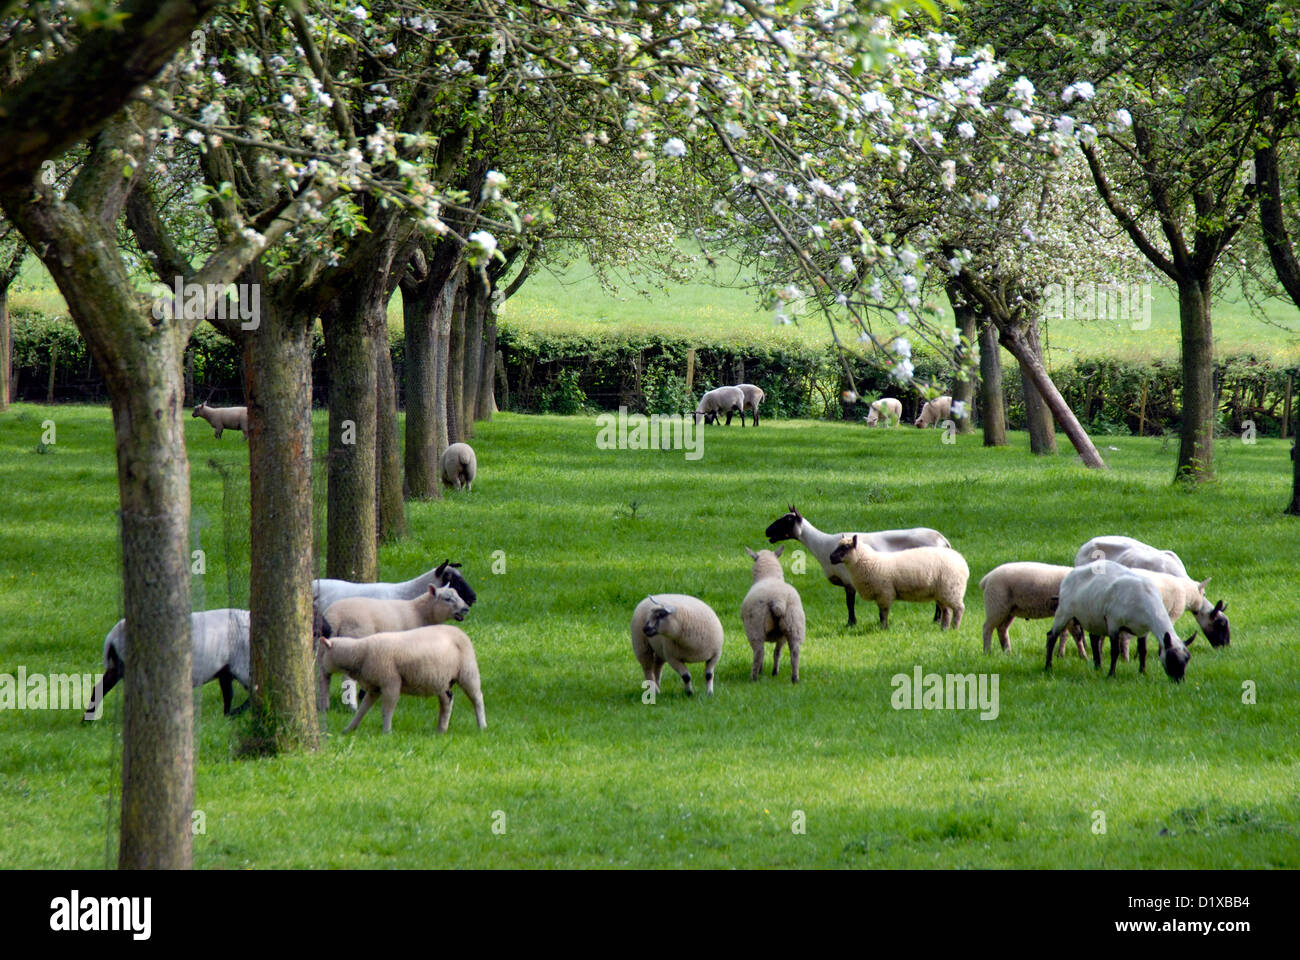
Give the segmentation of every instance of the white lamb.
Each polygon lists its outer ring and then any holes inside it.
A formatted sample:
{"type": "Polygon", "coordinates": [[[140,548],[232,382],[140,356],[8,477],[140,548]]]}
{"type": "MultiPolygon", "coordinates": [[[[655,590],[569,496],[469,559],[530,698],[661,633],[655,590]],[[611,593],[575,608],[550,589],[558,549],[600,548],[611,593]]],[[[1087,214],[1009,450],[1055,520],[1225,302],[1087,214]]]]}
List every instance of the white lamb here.
{"type": "Polygon", "coordinates": [[[384,733],[391,733],[392,717],[400,695],[437,696],[439,703],[437,733],[447,732],[453,705],[452,687],[458,682],[474,706],[478,728],[485,729],[486,723],[479,670],[472,644],[464,631],[450,624],[399,632],[386,632],[360,638],[320,638],[317,652],[318,674],[322,703],[328,700],[329,675],[344,671],[358,683],[366,694],[358,711],[343,732],[353,731],[377,700],[382,700],[384,733]]]}
{"type": "Polygon", "coordinates": [[[457,442],[449,445],[440,457],[440,465],[442,480],[456,489],[463,487],[471,491],[477,468],[476,454],[468,444],[457,442]]]}
{"type": "Polygon", "coordinates": [[[883,425],[897,427],[901,421],[902,411],[902,403],[896,398],[881,398],[871,403],[866,421],[867,426],[879,426],[883,420],[883,425]]]}
{"type": "Polygon", "coordinates": [[[953,400],[951,396],[941,396],[924,404],[920,414],[914,422],[914,426],[918,428],[933,427],[950,417],[953,400]]]}
{"type": "Polygon", "coordinates": [[[758,386],[746,383],[737,385],[744,395],[744,401],[741,413],[742,427],[744,423],[744,414],[746,410],[752,411],[752,425],[757,426],[759,418],[758,413],[759,406],[765,397],[765,392],[758,386]]]}
{"type": "Polygon", "coordinates": [[[724,633],[720,620],[708,604],[694,597],[676,594],[662,594],[657,597],[648,596],[639,603],[633,612],[630,629],[633,652],[644,671],[644,677],[656,694],[660,691],[661,672],[665,662],[681,676],[687,696],[693,695],[692,679],[686,664],[690,662],[705,662],[707,694],[714,694],[714,669],[721,655],[724,633]]]}
{"type": "MultiPolygon", "coordinates": [[[[247,691],[251,690],[250,669],[250,640],[249,611],[240,609],[223,608],[191,613],[192,671],[192,686],[196,688],[216,679],[220,685],[223,702],[223,713],[230,715],[233,696],[233,681],[238,681],[247,691]]],[[[103,646],[104,675],[96,685],[82,720],[97,720],[104,696],[123,678],[128,648],[125,619],[118,621],[106,636],[103,646]]],[[[234,712],[242,712],[247,703],[234,712]]]]}
{"type": "MultiPolygon", "coordinates": [[[[770,524],[764,532],[770,543],[793,539],[797,540],[818,560],[829,582],[844,589],[849,626],[856,625],[855,606],[856,593],[849,579],[847,568],[842,564],[832,563],[829,558],[844,536],[856,535],[863,542],[880,552],[890,552],[924,546],[949,547],[949,541],[938,531],[922,527],[871,532],[823,533],[797,511],[792,503],[787,513],[770,524]]],[[[941,611],[936,607],[935,622],[941,620],[941,611]]]]}
{"type": "MultiPolygon", "coordinates": [[[[1016,617],[1028,620],[1053,618],[1057,609],[1061,582],[1075,568],[1034,562],[1010,562],[996,567],[982,578],[979,585],[983,592],[986,617],[983,629],[984,652],[990,654],[993,630],[997,630],[1003,651],[1009,651],[1009,626],[1016,617]]],[[[1076,624],[1070,624],[1080,657],[1086,657],[1082,629],[1076,624]]],[[[1064,633],[1058,654],[1064,647],[1064,633]]]]}
{"type": "Polygon", "coordinates": [[[741,616],[747,638],[753,651],[752,680],[757,680],[762,670],[765,643],[774,643],[772,675],[776,677],[782,643],[789,645],[792,683],[798,683],[800,650],[805,637],[805,617],[798,591],[786,581],[779,559],[784,549],[783,545],[775,551],[763,550],[756,553],[746,546],[746,551],[753,561],[753,584],[742,602],[741,616]]]}
{"type": "Polygon", "coordinates": [[[850,581],[863,597],[878,604],[881,629],[887,629],[889,609],[896,600],[916,602],[933,601],[939,606],[941,613],[940,628],[956,629],[960,624],[964,608],[964,594],[969,575],[968,565],[960,553],[948,547],[920,547],[889,553],[876,551],[853,535],[843,537],[831,556],[832,562],[843,562],[848,570],[850,581]]]}
{"type": "Polygon", "coordinates": [[[1138,637],[1139,671],[1145,673],[1146,635],[1152,632],[1158,639],[1160,659],[1167,674],[1176,681],[1182,681],[1190,655],[1188,647],[1195,637],[1195,631],[1184,641],[1180,640],[1154,582],[1121,565],[1107,560],[1098,560],[1073,569],[1062,581],[1059,603],[1052,627],[1047,633],[1046,668],[1050,671],[1054,644],[1072,619],[1089,634],[1095,667],[1101,667],[1101,637],[1108,637],[1111,645],[1111,664],[1109,676],[1114,676],[1123,633],[1138,637]]]}
{"type": "Polygon", "coordinates": [[[741,413],[741,425],[744,426],[744,418],[745,394],[739,386],[723,386],[707,392],[701,398],[695,412],[696,423],[714,424],[722,413],[726,415],[726,425],[730,425],[733,414],[741,413]]]}
{"type": "Polygon", "coordinates": [[[238,429],[246,439],[248,432],[248,416],[247,407],[243,406],[220,408],[210,406],[205,402],[198,404],[191,417],[202,417],[214,427],[216,439],[220,439],[224,429],[238,429]]]}

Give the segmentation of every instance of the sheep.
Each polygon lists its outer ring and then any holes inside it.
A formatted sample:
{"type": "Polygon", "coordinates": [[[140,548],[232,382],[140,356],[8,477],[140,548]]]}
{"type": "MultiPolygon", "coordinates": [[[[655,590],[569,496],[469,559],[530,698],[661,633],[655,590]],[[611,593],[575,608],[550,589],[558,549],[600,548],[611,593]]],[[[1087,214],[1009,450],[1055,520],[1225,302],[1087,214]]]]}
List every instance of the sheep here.
{"type": "Polygon", "coordinates": [[[744,426],[745,393],[739,386],[723,386],[707,392],[701,398],[694,415],[697,423],[713,424],[721,414],[726,413],[726,425],[730,425],[734,413],[741,413],[741,425],[744,426]]]}
{"type": "MultiPolygon", "coordinates": [[[[367,597],[379,599],[416,599],[426,594],[431,586],[451,586],[468,605],[473,606],[477,596],[458,569],[462,564],[451,562],[449,558],[435,568],[408,581],[392,583],[364,583],[335,579],[320,579],[313,581],[313,604],[314,616],[323,619],[323,612],[340,600],[350,597],[367,597]]],[[[356,683],[350,679],[344,679],[342,686],[343,703],[355,709],[357,697],[356,683]]]]}
{"type": "Polygon", "coordinates": [[[782,643],[789,645],[792,683],[798,683],[800,649],[805,636],[805,617],[798,591],[785,581],[779,558],[784,549],[783,545],[775,551],[763,550],[755,552],[746,547],[746,552],[753,561],[753,582],[741,605],[741,616],[747,638],[753,651],[752,681],[757,681],[762,670],[765,642],[775,642],[772,675],[776,677],[782,643]]]}
{"type": "Polygon", "coordinates": [[[1067,625],[1074,620],[1089,634],[1095,668],[1101,668],[1101,637],[1108,636],[1111,646],[1111,666],[1108,676],[1114,676],[1119,654],[1121,634],[1127,633],[1138,638],[1139,672],[1145,672],[1147,633],[1154,633],[1158,640],[1160,659],[1168,676],[1178,682],[1182,680],[1190,655],[1188,648],[1196,636],[1195,631],[1184,641],[1179,638],[1155,583],[1125,566],[1106,560],[1097,560],[1085,566],[1075,567],[1062,581],[1058,606],[1052,626],[1047,633],[1046,670],[1051,670],[1053,646],[1067,625]]]}
{"type": "Polygon", "coordinates": [[[430,585],[427,593],[413,600],[380,599],[357,597],[341,599],[324,611],[321,635],[327,637],[341,636],[354,637],[368,636],[376,633],[411,630],[428,625],[440,624],[450,619],[463,620],[470,607],[453,588],[430,585]]]}
{"type": "Polygon", "coordinates": [[[1216,648],[1230,644],[1230,624],[1226,615],[1226,603],[1222,600],[1212,606],[1203,594],[1209,578],[1199,583],[1189,576],[1182,561],[1175,552],[1156,548],[1133,538],[1121,536],[1104,536],[1091,539],[1080,548],[1076,555],[1075,566],[1082,566],[1098,559],[1112,561],[1135,570],[1146,570],[1177,578],[1184,602],[1176,614],[1169,601],[1174,595],[1170,586],[1161,587],[1172,619],[1176,620],[1184,610],[1191,609],[1210,644],[1216,648]]]}
{"type": "MultiPolygon", "coordinates": [[[[1010,562],[996,567],[982,578],[979,585],[983,592],[986,617],[983,629],[984,652],[990,654],[993,630],[997,630],[1003,651],[1009,651],[1008,627],[1016,616],[1026,620],[1052,618],[1057,610],[1061,583],[1072,567],[1032,562],[1010,562]]],[[[1080,657],[1086,657],[1082,628],[1072,623],[1069,628],[1075,639],[1080,657]]],[[[1058,656],[1064,650],[1064,638],[1062,634],[1058,656]]]]}
{"type": "MultiPolygon", "coordinates": [[[[251,690],[250,672],[249,611],[240,609],[222,608],[191,613],[192,669],[192,686],[197,688],[216,678],[221,686],[224,714],[230,715],[233,696],[233,680],[237,680],[247,691],[251,690]]],[[[103,644],[104,675],[95,687],[83,720],[90,721],[98,718],[103,698],[123,677],[128,648],[125,620],[119,620],[108,633],[103,644]]],[[[234,712],[241,712],[248,706],[247,701],[234,712]]]]}
{"type": "Polygon", "coordinates": [[[752,410],[752,425],[756,427],[758,423],[758,409],[765,396],[765,392],[756,385],[745,383],[737,385],[744,395],[744,400],[741,412],[741,422],[744,426],[744,410],[752,410]]]}
{"type": "Polygon", "coordinates": [[[844,562],[854,588],[865,598],[878,604],[881,629],[888,629],[888,611],[896,600],[913,601],[934,601],[941,610],[940,629],[959,627],[964,610],[964,595],[970,569],[961,554],[949,547],[919,547],[893,552],[878,552],[855,536],[843,536],[831,556],[831,562],[844,562]]]}
{"type": "MultiPolygon", "coordinates": [[[[830,584],[844,588],[849,627],[856,625],[855,606],[856,594],[844,565],[832,563],[828,557],[846,534],[828,534],[821,531],[799,514],[795,506],[791,504],[787,513],[770,524],[764,532],[770,544],[795,538],[817,558],[830,584]]],[[[878,552],[890,552],[922,546],[950,547],[950,543],[941,533],[929,528],[911,528],[854,534],[878,552]]],[[[941,610],[936,607],[935,622],[941,619],[941,610]]]]}
{"type": "Polygon", "coordinates": [[[440,458],[442,480],[456,489],[463,487],[471,491],[477,468],[476,454],[468,444],[458,442],[449,445],[440,458]]]}
{"type": "Polygon", "coordinates": [[[209,406],[206,401],[201,403],[194,409],[192,417],[201,417],[208,421],[215,429],[215,438],[220,439],[224,429],[239,429],[246,440],[248,433],[248,414],[247,407],[243,406],[221,408],[209,406]]]}
{"type": "Polygon", "coordinates": [[[687,696],[694,695],[691,674],[685,665],[690,662],[705,662],[706,692],[711,696],[714,692],[714,669],[721,655],[724,636],[722,625],[717,615],[708,604],[692,596],[676,594],[662,594],[658,597],[648,596],[639,603],[633,612],[630,629],[633,652],[643,669],[644,677],[656,694],[660,691],[661,672],[665,662],[681,676],[687,696]]]}
{"type": "Polygon", "coordinates": [[[318,680],[323,704],[328,701],[329,675],[343,671],[360,684],[366,694],[357,713],[344,729],[345,733],[353,731],[377,700],[382,700],[384,734],[391,732],[393,714],[400,695],[437,696],[439,703],[437,733],[447,733],[453,704],[453,686],[458,682],[474,706],[478,727],[485,730],[486,722],[479,670],[472,644],[464,631],[450,625],[437,625],[399,632],[383,632],[361,638],[319,637],[317,650],[318,680]]]}
{"type": "Polygon", "coordinates": [[[1134,572],[1147,578],[1157,585],[1171,621],[1177,621],[1185,612],[1190,611],[1209,642],[1215,647],[1225,646],[1230,644],[1230,626],[1225,613],[1226,603],[1221,600],[1216,604],[1209,603],[1204,591],[1209,578],[1198,583],[1190,579],[1138,568],[1131,568],[1134,572]]]}
{"type": "Polygon", "coordinates": [[[942,396],[925,403],[919,415],[914,422],[914,427],[923,428],[935,426],[951,416],[952,396],[942,396]]]}
{"type": "Polygon", "coordinates": [[[897,426],[901,422],[902,412],[902,405],[900,401],[894,398],[881,398],[869,404],[869,411],[866,421],[866,426],[879,426],[882,419],[886,425],[897,426]]]}

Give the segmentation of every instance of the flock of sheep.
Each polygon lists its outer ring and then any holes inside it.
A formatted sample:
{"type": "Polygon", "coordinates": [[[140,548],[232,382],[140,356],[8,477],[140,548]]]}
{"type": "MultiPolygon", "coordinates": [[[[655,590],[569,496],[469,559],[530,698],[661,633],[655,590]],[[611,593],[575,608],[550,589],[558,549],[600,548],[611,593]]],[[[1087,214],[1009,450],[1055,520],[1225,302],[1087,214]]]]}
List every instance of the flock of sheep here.
{"type": "MultiPolygon", "coordinates": [[[[990,654],[994,632],[1009,651],[1008,627],[1014,619],[1053,619],[1046,646],[1046,670],[1064,650],[1066,631],[1071,633],[1081,657],[1087,657],[1082,635],[1088,633],[1094,665],[1100,668],[1102,639],[1110,639],[1112,677],[1121,654],[1128,660],[1130,638],[1138,639],[1139,672],[1145,672],[1147,634],[1154,634],[1162,667],[1175,682],[1183,679],[1196,629],[1181,640],[1173,623],[1189,611],[1214,648],[1229,644],[1230,630],[1223,600],[1212,605],[1205,596],[1205,582],[1191,579],[1178,555],[1123,536],[1103,536],[1081,545],[1072,567],[1035,562],[1003,563],[980,580],[985,605],[984,651],[990,654]]],[[[344,731],[353,731],[377,700],[382,703],[384,732],[389,732],[399,695],[436,696],[439,702],[438,733],[448,730],[454,685],[459,684],[473,705],[479,728],[487,727],[478,666],[471,639],[449,620],[463,621],[477,597],[456,565],[448,560],[422,575],[400,583],[360,583],[331,579],[313,581],[319,707],[328,710],[330,675],[344,673],[343,701],[358,711],[344,731]]],[[[970,567],[942,533],[926,527],[870,532],[822,533],[792,506],[764,531],[770,544],[796,540],[818,560],[830,584],[844,588],[849,627],[855,625],[855,597],[876,603],[882,630],[896,601],[933,603],[940,630],[960,627],[970,567]]],[[[634,609],[630,628],[633,651],[649,688],[658,693],[665,663],[681,677],[687,695],[695,693],[688,664],[704,663],[706,693],[713,694],[715,669],[722,652],[724,630],[718,614],[704,601],[682,593],[645,596],[634,609]]],[[[741,620],[753,654],[751,680],[761,673],[767,644],[773,644],[772,675],[777,675],[782,647],[789,647],[791,681],[797,683],[806,623],[799,592],[785,580],[780,560],[784,545],[774,550],[746,551],[753,562],[753,582],[740,606],[741,620]]],[[[249,612],[221,608],[192,614],[194,687],[218,679],[225,713],[231,713],[234,680],[250,689],[249,612]]],[[[763,390],[748,383],[705,392],[695,417],[709,424],[750,410],[756,427],[763,390]]],[[[105,672],[84,717],[93,720],[104,695],[121,679],[127,651],[125,621],[118,621],[103,641],[105,672]]],[[[457,488],[471,486],[478,468],[474,451],[465,443],[450,444],[440,461],[444,481],[457,488]]],[[[203,403],[193,413],[210,421],[219,439],[223,429],[247,430],[246,408],[212,408],[203,403]]],[[[950,396],[927,402],[914,425],[931,427],[951,414],[950,396]]],[[[901,419],[901,403],[888,397],[871,404],[868,425],[901,419]]]]}

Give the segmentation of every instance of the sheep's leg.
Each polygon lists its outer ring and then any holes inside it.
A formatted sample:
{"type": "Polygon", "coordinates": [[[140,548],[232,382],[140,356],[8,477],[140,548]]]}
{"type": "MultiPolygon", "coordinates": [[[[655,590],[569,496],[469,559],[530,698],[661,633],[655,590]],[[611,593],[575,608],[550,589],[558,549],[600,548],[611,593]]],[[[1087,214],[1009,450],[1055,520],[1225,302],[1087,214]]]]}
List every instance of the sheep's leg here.
{"type": "Polygon", "coordinates": [[[223,715],[229,716],[231,712],[231,706],[233,698],[233,681],[228,667],[225,667],[215,675],[220,685],[223,703],[223,715]]]}
{"type": "Polygon", "coordinates": [[[378,698],[373,695],[362,700],[358,710],[349,724],[344,729],[343,733],[348,733],[353,731],[375,703],[378,698]]]}
{"type": "Polygon", "coordinates": [[[715,667],[720,655],[720,654],[705,663],[706,691],[711,697],[714,693],[714,675],[715,667]]]}
{"type": "MultiPolygon", "coordinates": [[[[400,683],[382,687],[381,693],[382,701],[383,733],[391,733],[392,719],[400,694],[400,683]]],[[[373,704],[375,698],[373,694],[366,698],[366,705],[373,704]]],[[[446,728],[442,721],[440,708],[440,719],[439,732],[444,732],[446,728]]],[[[447,710],[449,717],[450,711],[450,704],[447,710]]]]}
{"type": "Polygon", "coordinates": [[[792,683],[798,683],[798,670],[799,662],[800,644],[796,643],[790,643],[790,650],[791,674],[792,683]]]}
{"type": "Polygon", "coordinates": [[[327,712],[329,707],[330,687],[330,675],[326,673],[322,668],[318,672],[318,708],[320,712],[327,712]]]}
{"type": "Polygon", "coordinates": [[[671,657],[665,657],[667,663],[673,670],[679,674],[685,686],[685,691],[688,696],[693,696],[694,692],[692,685],[691,675],[688,669],[684,663],[671,657]]]}
{"type": "Polygon", "coordinates": [[[1121,654],[1123,661],[1128,662],[1130,661],[1130,636],[1127,634],[1123,634],[1121,644],[1121,654]]]}
{"type": "Polygon", "coordinates": [[[1139,673],[1145,673],[1146,653],[1146,636],[1145,634],[1137,639],[1137,643],[1139,664],[1139,673]]]}
{"type": "Polygon", "coordinates": [[[756,427],[759,421],[759,415],[758,408],[759,407],[755,406],[752,411],[752,417],[753,419],[752,426],[756,427]]]}
{"type": "Polygon", "coordinates": [[[1015,617],[1010,617],[999,626],[998,631],[1001,647],[1004,652],[1009,652],[1010,647],[1009,640],[1009,625],[1015,617]]]}
{"type": "Polygon", "coordinates": [[[994,624],[991,618],[986,618],[983,627],[983,637],[984,651],[987,656],[991,653],[992,637],[994,629],[994,624]]]}
{"type": "Polygon", "coordinates": [[[753,655],[751,674],[751,681],[757,681],[762,671],[764,655],[764,645],[762,641],[751,644],[753,655]]]}
{"type": "Polygon", "coordinates": [[[856,625],[855,606],[856,591],[850,584],[844,587],[846,596],[846,604],[848,615],[848,622],[847,626],[851,627],[856,625]]]}
{"type": "Polygon", "coordinates": [[[888,624],[889,606],[879,604],[878,601],[879,620],[881,629],[888,629],[888,624]]]}
{"type": "Polygon", "coordinates": [[[1087,655],[1085,648],[1082,627],[1073,622],[1069,625],[1069,629],[1074,638],[1078,653],[1081,659],[1086,659],[1087,655]]]}
{"type": "Polygon", "coordinates": [[[462,681],[462,686],[474,709],[477,724],[480,730],[487,728],[484,705],[480,682],[476,676],[467,683],[462,681]]]}
{"type": "MultiPolygon", "coordinates": [[[[734,414],[734,410],[728,410],[726,413],[726,418],[725,425],[729,427],[731,424],[734,414]]],[[[742,427],[743,425],[743,418],[742,420],[742,427]]]]}
{"type": "Polygon", "coordinates": [[[959,601],[958,605],[949,609],[949,628],[954,630],[959,629],[964,612],[964,605],[959,601]]]}
{"type": "Polygon", "coordinates": [[[662,672],[665,662],[663,659],[656,656],[648,678],[653,682],[656,693],[661,692],[661,678],[662,672]]]}
{"type": "Polygon", "coordinates": [[[774,649],[772,675],[773,677],[777,676],[779,658],[783,641],[783,638],[778,638],[775,643],[774,649]]]}
{"type": "Polygon", "coordinates": [[[1111,659],[1111,665],[1108,677],[1115,676],[1116,667],[1119,657],[1121,645],[1121,640],[1119,632],[1117,631],[1109,635],[1111,659]]]}
{"type": "Polygon", "coordinates": [[[449,685],[445,693],[441,692],[438,694],[439,710],[437,725],[437,733],[447,733],[454,703],[453,688],[449,685]]]}
{"type": "Polygon", "coordinates": [[[942,614],[941,618],[938,620],[941,630],[947,629],[951,621],[952,615],[952,611],[946,607],[940,607],[942,614]]]}
{"type": "Polygon", "coordinates": [[[220,439],[222,435],[223,429],[220,425],[214,425],[215,429],[215,438],[220,439]]]}
{"type": "Polygon", "coordinates": [[[1054,649],[1057,638],[1053,633],[1052,629],[1049,628],[1046,635],[1046,656],[1045,671],[1051,671],[1052,663],[1054,649]]]}
{"type": "Polygon", "coordinates": [[[940,604],[936,602],[933,622],[941,624],[941,629],[942,629],[944,609],[940,604]]]}
{"type": "Polygon", "coordinates": [[[1102,636],[1098,634],[1090,634],[1089,637],[1093,655],[1094,669],[1100,669],[1101,665],[1101,648],[1102,636]]]}

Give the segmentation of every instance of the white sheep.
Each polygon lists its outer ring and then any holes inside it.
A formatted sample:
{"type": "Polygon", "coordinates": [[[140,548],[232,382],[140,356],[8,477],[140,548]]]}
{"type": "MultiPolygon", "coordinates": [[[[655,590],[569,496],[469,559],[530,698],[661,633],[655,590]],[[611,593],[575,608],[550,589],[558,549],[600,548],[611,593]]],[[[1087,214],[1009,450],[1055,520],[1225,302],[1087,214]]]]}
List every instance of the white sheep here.
{"type": "Polygon", "coordinates": [[[400,695],[437,696],[439,703],[437,733],[447,732],[453,705],[452,685],[459,683],[474,706],[478,728],[485,729],[486,723],[479,670],[472,644],[464,631],[450,625],[440,625],[399,632],[385,632],[360,638],[318,638],[317,662],[322,704],[328,700],[329,676],[336,672],[345,672],[361,686],[366,695],[358,712],[344,729],[344,733],[354,730],[377,700],[382,700],[384,733],[391,732],[392,716],[400,695]]]}
{"type": "Polygon", "coordinates": [[[1183,602],[1177,613],[1169,601],[1176,595],[1172,586],[1161,587],[1172,619],[1177,620],[1184,610],[1192,610],[1200,628],[1213,648],[1230,644],[1230,624],[1226,615],[1226,603],[1221,600],[1212,606],[1204,595],[1204,588],[1210,579],[1198,582],[1189,576],[1180,557],[1173,550],[1162,550],[1132,538],[1123,536],[1104,536],[1094,538],[1083,545],[1076,554],[1075,565],[1082,566],[1098,559],[1105,559],[1135,570],[1144,570],[1163,574],[1177,579],[1183,602]]]}
{"type": "Polygon", "coordinates": [[[765,392],[758,386],[746,383],[737,385],[744,395],[744,400],[741,413],[742,427],[744,423],[744,410],[752,411],[752,425],[757,427],[759,406],[765,397],[765,392]]]}
{"type": "Polygon", "coordinates": [[[896,600],[913,602],[934,601],[941,610],[940,628],[956,629],[960,624],[964,610],[964,595],[970,569],[961,554],[949,547],[919,547],[893,552],[878,552],[853,535],[843,537],[831,556],[832,562],[843,562],[855,589],[865,598],[878,604],[881,629],[887,629],[889,609],[896,600]]]}
{"type": "Polygon", "coordinates": [[[1059,602],[1052,627],[1047,633],[1046,668],[1050,671],[1054,644],[1072,619],[1089,634],[1095,667],[1100,668],[1102,636],[1109,638],[1111,646],[1111,664],[1109,676],[1114,676],[1123,633],[1138,637],[1139,671],[1145,673],[1146,635],[1152,632],[1158,639],[1160,659],[1167,674],[1176,681],[1182,681],[1190,655],[1188,647],[1195,637],[1195,630],[1185,642],[1179,638],[1155,583],[1125,566],[1107,560],[1098,560],[1075,568],[1062,581],[1059,602]]]}
{"type": "Polygon", "coordinates": [[[741,413],[741,425],[744,426],[744,417],[745,395],[743,390],[736,386],[723,386],[707,392],[701,398],[695,412],[696,423],[714,424],[721,414],[726,414],[726,425],[730,425],[733,414],[741,413]]]}
{"type": "MultiPolygon", "coordinates": [[[[247,691],[251,689],[250,670],[249,611],[240,609],[221,608],[191,613],[192,671],[192,686],[197,688],[215,679],[220,683],[223,702],[223,713],[230,715],[233,696],[233,681],[237,680],[247,691]]],[[[128,648],[125,619],[118,621],[106,636],[103,646],[104,675],[95,687],[83,720],[95,720],[104,696],[123,678],[128,648]]],[[[241,712],[247,706],[246,702],[235,712],[241,712]]]]}
{"type": "Polygon", "coordinates": [[[1190,579],[1144,569],[1134,569],[1134,572],[1147,578],[1156,584],[1171,620],[1176,622],[1185,612],[1190,611],[1211,645],[1216,647],[1229,645],[1230,641],[1230,627],[1225,613],[1226,605],[1222,600],[1215,604],[1210,603],[1204,591],[1209,578],[1198,583],[1190,579]]]}
{"type": "Polygon", "coordinates": [[[756,553],[746,547],[747,554],[753,559],[752,584],[741,605],[741,616],[747,638],[753,651],[752,680],[757,680],[762,670],[765,643],[775,643],[772,673],[776,677],[782,643],[789,645],[792,683],[798,683],[800,650],[805,637],[805,617],[798,591],[785,581],[779,558],[784,549],[783,545],[775,551],[763,550],[756,553]]]}
{"type": "Polygon", "coordinates": [[[221,408],[209,406],[206,402],[202,402],[194,409],[192,417],[201,417],[208,421],[215,429],[215,437],[219,440],[224,429],[238,429],[246,439],[248,432],[248,412],[246,406],[242,406],[221,408]]]}
{"type": "Polygon", "coordinates": [[[949,396],[942,396],[925,403],[919,415],[914,422],[914,427],[923,428],[935,426],[950,417],[953,398],[949,396]]]}
{"type": "Polygon", "coordinates": [[[676,594],[662,594],[657,597],[648,596],[639,603],[633,613],[630,628],[633,651],[655,693],[659,693],[662,668],[665,662],[681,676],[687,696],[693,695],[692,679],[686,664],[690,662],[705,662],[706,693],[714,694],[714,669],[721,655],[724,633],[720,619],[708,604],[692,596],[676,594]]]}
{"type": "Polygon", "coordinates": [[[881,398],[871,403],[866,421],[866,426],[878,426],[883,421],[886,426],[898,426],[902,416],[902,403],[896,398],[881,398]]]}
{"type": "MultiPolygon", "coordinates": [[[[982,578],[979,585],[983,592],[986,617],[983,629],[984,652],[990,654],[993,630],[997,630],[1003,651],[1009,651],[1008,627],[1016,617],[1028,620],[1053,618],[1057,609],[1061,582],[1075,568],[1034,562],[1010,562],[996,567],[982,578]]],[[[1086,657],[1082,629],[1076,623],[1070,626],[1080,657],[1086,657]]],[[[1063,633],[1058,656],[1065,646],[1063,633]]]]}
{"type": "MultiPolygon", "coordinates": [[[[855,607],[856,592],[850,582],[847,569],[843,564],[832,563],[829,558],[843,536],[855,535],[878,552],[890,552],[922,546],[950,547],[949,541],[939,531],[922,527],[871,532],[823,533],[797,511],[793,503],[786,514],[771,523],[764,532],[770,544],[792,539],[797,540],[817,558],[830,584],[844,588],[849,627],[856,624],[855,607]]],[[[938,622],[941,618],[941,610],[936,608],[934,620],[938,622]]]]}
{"type": "Polygon", "coordinates": [[[324,611],[322,635],[328,637],[341,636],[358,637],[381,633],[416,629],[423,626],[442,623],[452,619],[463,621],[470,607],[453,588],[430,586],[426,593],[413,600],[381,599],[358,597],[344,598],[324,611]]]}
{"type": "Polygon", "coordinates": [[[472,491],[472,483],[476,476],[477,464],[475,452],[467,443],[460,442],[449,445],[440,458],[442,480],[456,489],[463,487],[472,491]]]}

